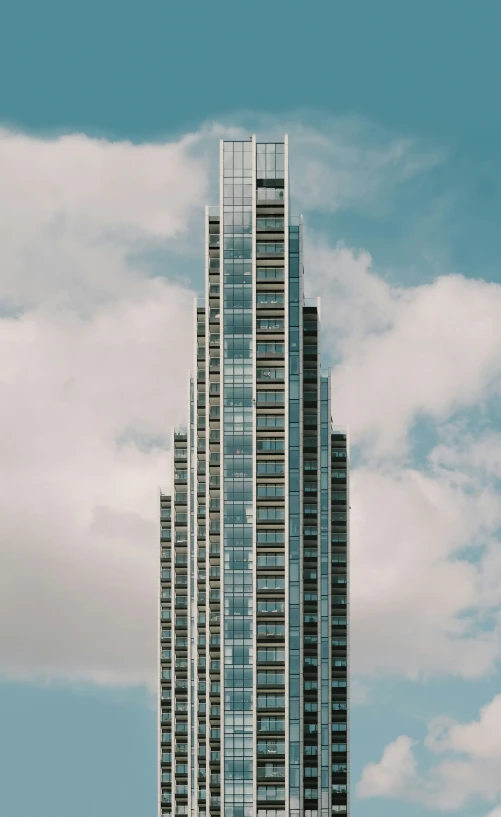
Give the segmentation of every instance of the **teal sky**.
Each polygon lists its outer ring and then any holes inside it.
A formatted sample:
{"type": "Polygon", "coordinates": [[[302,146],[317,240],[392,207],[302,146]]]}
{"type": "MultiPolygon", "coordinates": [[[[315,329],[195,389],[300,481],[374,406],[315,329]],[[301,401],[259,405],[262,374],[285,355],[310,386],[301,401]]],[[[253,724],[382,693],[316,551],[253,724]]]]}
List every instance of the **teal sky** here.
{"type": "MultiPolygon", "coordinates": [[[[463,275],[469,282],[493,282],[485,309],[498,298],[501,197],[501,107],[499,103],[501,4],[495,0],[369,0],[254,3],[87,0],[85,4],[21,1],[3,8],[0,37],[0,125],[42,141],[59,134],[82,134],[111,142],[168,143],[213,122],[257,129],[267,122],[278,128],[302,124],[335,140],[337,129],[354,122],[360,152],[398,140],[406,142],[407,171],[400,172],[400,158],[387,164],[382,184],[366,197],[363,190],[334,207],[301,201],[310,237],[372,254],[371,276],[408,294],[445,276],[463,275]]],[[[495,655],[483,670],[418,670],[360,671],[360,684],[368,690],[366,702],[354,706],[352,721],[352,817],[415,817],[453,812],[469,817],[485,817],[501,803],[501,791],[489,797],[477,791],[453,808],[436,794],[442,756],[423,746],[430,719],[445,715],[463,724],[474,720],[499,691],[499,604],[491,601],[497,590],[487,587],[490,568],[498,576],[497,466],[460,458],[468,438],[486,430],[500,443],[499,382],[467,401],[462,392],[443,408],[423,393],[410,425],[412,444],[398,464],[432,476],[428,455],[438,440],[454,439],[454,463],[469,461],[468,479],[478,479],[471,491],[493,490],[493,497],[484,497],[489,518],[480,548],[494,541],[493,555],[482,576],[482,600],[475,623],[481,634],[492,631],[495,655]],[[385,795],[357,796],[356,787],[368,763],[378,763],[386,746],[405,734],[417,742],[415,753],[426,796],[405,796],[405,780],[385,795]]],[[[60,671],[48,682],[42,670],[12,673],[0,642],[0,758],[1,762],[0,815],[7,817],[113,817],[153,817],[155,813],[156,714],[140,671],[132,681],[105,678],[92,684],[60,671]]],[[[170,243],[157,239],[127,247],[131,257],[141,257],[151,279],[167,264],[170,278],[196,290],[200,284],[202,246],[190,246],[180,231],[170,243]]],[[[5,303],[7,319],[37,286],[30,277],[22,295],[11,295],[17,268],[3,266],[0,317],[5,303]]],[[[467,314],[476,297],[466,289],[457,333],[466,337],[450,368],[468,368],[467,314]]],[[[131,413],[130,426],[146,436],[165,432],[155,417],[131,413]]],[[[158,473],[168,469],[168,455],[155,453],[150,486],[154,495],[158,473]]],[[[65,645],[54,643],[48,664],[65,666],[65,645]]],[[[364,463],[364,425],[358,438],[355,433],[355,463],[364,463]]],[[[15,616],[0,597],[0,614],[15,632],[15,616]]],[[[45,272],[55,260],[48,252],[33,259],[45,272]]],[[[135,513],[133,493],[124,480],[123,491],[132,518],[135,513]]],[[[61,571],[59,585],[68,584],[68,608],[71,604],[72,574],[61,571]]],[[[95,610],[98,625],[115,614],[104,605],[95,610]]],[[[201,240],[201,212],[186,217],[201,240]]],[[[447,292],[440,303],[445,324],[451,320],[447,292]]],[[[127,345],[139,327],[132,321],[120,341],[127,345]]],[[[71,392],[80,374],[76,369],[62,384],[71,392]]],[[[132,612],[124,639],[138,637],[132,612]]],[[[490,319],[479,305],[478,336],[490,319]]],[[[98,399],[104,381],[98,380],[86,397],[98,399]]],[[[410,382],[423,364],[419,358],[406,372],[410,382]]],[[[28,595],[25,606],[35,619],[40,611],[28,595]]],[[[71,255],[66,269],[69,278],[79,264],[71,255]]],[[[451,744],[446,758],[466,756],[451,744]]],[[[50,539],[50,529],[38,539],[41,551],[50,539]]],[[[438,349],[449,341],[429,332],[438,349]]],[[[26,592],[6,585],[5,597],[26,592]]],[[[109,255],[110,281],[115,273],[115,255],[109,255]]],[[[24,223],[28,256],[30,214],[24,223]]],[[[213,145],[204,156],[217,163],[213,145]]],[[[169,403],[164,414],[180,419],[169,403]]],[[[179,371],[175,389],[186,388],[179,371]]],[[[479,653],[471,652],[471,664],[482,661],[479,653]]],[[[200,193],[213,194],[210,179],[200,193]]],[[[20,517],[30,513],[29,504],[19,508],[20,517]]],[[[145,391],[145,400],[155,400],[155,391],[145,391]]],[[[135,453],[124,464],[133,471],[135,453]]],[[[146,520],[145,536],[156,536],[146,520]]],[[[74,569],[86,572],[85,563],[75,562],[74,569]]],[[[105,524],[97,512],[92,524],[105,524]]],[[[498,365],[489,358],[485,372],[498,365]]],[[[290,167],[294,190],[294,152],[290,167]]],[[[55,307],[48,297],[47,316],[55,307]]],[[[428,341],[426,317],[422,337],[428,341]]]]}

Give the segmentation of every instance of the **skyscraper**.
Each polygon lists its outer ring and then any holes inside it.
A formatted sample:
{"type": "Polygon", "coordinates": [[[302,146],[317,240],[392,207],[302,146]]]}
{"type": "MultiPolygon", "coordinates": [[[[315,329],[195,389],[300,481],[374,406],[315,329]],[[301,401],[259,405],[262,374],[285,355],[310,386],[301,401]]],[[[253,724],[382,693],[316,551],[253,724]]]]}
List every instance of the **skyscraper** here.
{"type": "Polygon", "coordinates": [[[320,305],[303,300],[302,221],[289,214],[288,143],[258,143],[254,137],[246,141],[222,142],[220,152],[220,207],[206,209],[206,299],[195,306],[196,352],[190,384],[189,424],[173,432],[173,495],[161,494],[159,774],[159,815],[178,817],[325,817],[348,814],[347,554],[348,494],[346,433],[331,424],[330,374],[321,371],[319,343],[320,305]]]}

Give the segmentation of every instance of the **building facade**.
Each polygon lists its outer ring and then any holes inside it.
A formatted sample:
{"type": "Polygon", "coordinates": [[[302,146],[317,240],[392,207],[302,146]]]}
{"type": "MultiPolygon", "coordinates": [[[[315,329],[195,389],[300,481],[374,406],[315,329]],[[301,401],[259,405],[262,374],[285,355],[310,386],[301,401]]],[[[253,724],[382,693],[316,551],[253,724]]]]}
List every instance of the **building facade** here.
{"type": "Polygon", "coordinates": [[[302,222],[289,214],[288,143],[260,143],[254,138],[220,144],[220,207],[206,209],[206,298],[195,306],[196,350],[190,385],[189,424],[173,431],[173,495],[160,495],[159,815],[173,817],[321,817],[348,814],[348,458],[346,433],[332,425],[330,376],[320,368],[320,304],[305,301],[303,293],[302,222]]]}

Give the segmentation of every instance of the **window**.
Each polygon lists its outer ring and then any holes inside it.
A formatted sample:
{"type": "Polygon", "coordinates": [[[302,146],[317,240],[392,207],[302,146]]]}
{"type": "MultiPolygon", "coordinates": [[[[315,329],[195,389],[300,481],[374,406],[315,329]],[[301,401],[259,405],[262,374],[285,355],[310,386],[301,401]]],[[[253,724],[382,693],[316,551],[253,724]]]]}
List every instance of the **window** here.
{"type": "Polygon", "coordinates": [[[317,667],[318,665],[318,658],[315,656],[304,656],[304,666],[307,667],[317,667]]]}
{"type": "Polygon", "coordinates": [[[345,512],[333,512],[332,515],[332,521],[335,522],[341,522],[346,521],[347,516],[345,512]]]}
{"type": "Polygon", "coordinates": [[[347,475],[346,469],[332,469],[331,472],[331,478],[334,479],[346,479],[346,473],[347,475]]]}
{"type": "Polygon", "coordinates": [[[257,318],[256,327],[258,331],[280,331],[284,329],[284,318],[257,318]]]}
{"type": "Polygon", "coordinates": [[[283,614],[285,611],[285,604],[283,599],[268,599],[264,600],[257,600],[257,614],[283,614]]]}
{"type": "Polygon", "coordinates": [[[267,201],[276,201],[283,202],[284,196],[284,188],[266,187],[257,187],[257,200],[260,201],[266,200],[267,201]]]}
{"type": "Polygon", "coordinates": [[[308,613],[304,615],[304,623],[307,624],[316,624],[318,621],[318,615],[316,614],[308,613]]]}
{"type": "Polygon", "coordinates": [[[305,702],[304,707],[305,714],[306,713],[316,713],[318,710],[318,706],[316,702],[305,702]]]}
{"type": "Polygon", "coordinates": [[[181,763],[176,763],[176,775],[187,775],[188,773],[188,764],[181,763]]]}
{"type": "Polygon", "coordinates": [[[283,357],[284,355],[285,346],[283,342],[257,342],[257,356],[265,356],[269,357],[278,356],[283,357]]]}
{"type": "Polygon", "coordinates": [[[318,754],[318,747],[316,746],[310,746],[306,745],[304,748],[304,755],[307,756],[317,756],[318,754]]]}
{"type": "Polygon", "coordinates": [[[318,688],[318,683],[315,679],[315,681],[310,681],[308,680],[304,682],[304,688],[305,692],[310,691],[316,691],[318,688]]]}
{"type": "Polygon", "coordinates": [[[256,220],[257,229],[263,230],[272,229],[277,229],[284,230],[284,218],[281,216],[268,216],[266,217],[258,217],[256,220]]]}
{"type": "Polygon", "coordinates": [[[305,766],[304,769],[304,777],[307,778],[317,778],[318,776],[318,769],[317,767],[313,767],[305,766]]]}
{"type": "Polygon", "coordinates": [[[318,555],[317,549],[313,548],[304,548],[304,558],[313,559],[317,559],[318,555]]]}
{"type": "Polygon", "coordinates": [[[285,743],[282,741],[270,740],[258,741],[257,746],[257,755],[279,755],[285,753],[285,743]]]}
{"type": "Polygon", "coordinates": [[[333,763],[332,766],[332,773],[335,774],[346,774],[347,772],[347,764],[343,763],[333,763]]]}
{"type": "Polygon", "coordinates": [[[257,380],[275,380],[284,381],[284,368],[270,367],[258,367],[256,373],[257,380]]]}
{"type": "Polygon", "coordinates": [[[266,427],[277,428],[284,428],[284,415],[273,414],[271,415],[257,415],[257,427],[260,428],[266,427]]]}
{"type": "Polygon", "coordinates": [[[285,556],[282,554],[278,554],[274,553],[272,554],[267,553],[261,554],[260,552],[257,556],[257,567],[283,567],[285,564],[285,556]]]}
{"type": "Polygon", "coordinates": [[[257,545],[270,544],[285,544],[285,535],[284,531],[272,530],[257,530],[257,545]]]}
{"type": "Polygon", "coordinates": [[[274,507],[259,507],[257,510],[257,519],[261,521],[281,521],[285,519],[285,512],[284,508],[274,507]]]}
{"type": "Polygon", "coordinates": [[[283,438],[257,438],[256,443],[256,448],[258,452],[269,452],[284,451],[285,447],[285,442],[283,438]]]}
{"type": "Polygon", "coordinates": [[[257,817],[286,817],[286,812],[282,809],[264,809],[260,808],[257,812],[257,817]]]}
{"type": "Polygon", "coordinates": [[[316,800],[318,797],[318,789],[314,788],[305,788],[304,793],[304,795],[305,799],[316,800]]]}
{"type": "Polygon", "coordinates": [[[284,281],[284,267],[270,267],[258,266],[256,269],[256,276],[257,280],[268,280],[284,281]]]}
{"type": "Polygon", "coordinates": [[[346,732],[347,730],[347,724],[345,723],[333,723],[332,726],[332,732],[346,732]]]}
{"type": "Polygon", "coordinates": [[[267,694],[269,695],[258,695],[257,702],[258,708],[283,709],[285,706],[285,695],[267,694]]]}
{"type": "Polygon", "coordinates": [[[267,671],[257,670],[257,682],[258,686],[266,686],[279,687],[285,685],[285,676],[284,672],[280,671],[267,671]]]}
{"type": "Polygon", "coordinates": [[[257,663],[274,663],[281,662],[285,661],[285,650],[282,648],[257,648],[257,663]]]}
{"type": "Polygon", "coordinates": [[[305,602],[316,602],[318,598],[318,595],[316,591],[305,591],[304,594],[304,598],[305,602]]]}
{"type": "Polygon", "coordinates": [[[269,484],[263,483],[257,485],[257,497],[260,498],[268,497],[273,498],[283,498],[285,495],[285,488],[284,484],[280,483],[271,483],[269,484]]]}
{"type": "Polygon", "coordinates": [[[257,636],[266,637],[285,637],[285,624],[279,624],[267,623],[265,624],[257,624],[257,636]]]}
{"type": "Polygon", "coordinates": [[[263,800],[280,801],[285,799],[285,788],[276,786],[258,786],[257,792],[257,796],[258,800],[263,800]]]}
{"type": "Polygon", "coordinates": [[[268,254],[284,254],[284,241],[261,241],[257,240],[256,245],[257,253],[268,254]]]}
{"type": "Polygon", "coordinates": [[[284,462],[282,461],[272,460],[268,461],[264,460],[259,460],[257,463],[257,474],[260,475],[268,474],[271,475],[284,475],[284,462]]]}
{"type": "Polygon", "coordinates": [[[268,780],[277,779],[283,779],[285,776],[285,765],[278,763],[268,763],[263,766],[258,768],[258,778],[268,780]]]}
{"type": "Polygon", "coordinates": [[[257,579],[257,591],[278,590],[285,590],[285,578],[280,576],[270,575],[271,576],[259,577],[257,579]]]}
{"type": "Polygon", "coordinates": [[[270,306],[284,305],[284,291],[258,291],[256,294],[256,300],[258,307],[263,305],[270,306]]]}
{"type": "Polygon", "coordinates": [[[338,753],[346,753],[347,749],[347,744],[345,743],[333,743],[332,746],[332,751],[338,753]]]}
{"type": "Polygon", "coordinates": [[[315,526],[305,526],[304,529],[304,536],[315,537],[317,537],[318,533],[317,527],[315,526]]]}
{"type": "Polygon", "coordinates": [[[343,783],[335,783],[333,787],[332,788],[332,793],[335,794],[346,794],[346,785],[343,783]]]}
{"type": "Polygon", "coordinates": [[[337,679],[333,679],[335,680],[332,680],[332,688],[346,688],[347,684],[346,680],[337,679]]]}
{"type": "Polygon", "coordinates": [[[284,403],[284,390],[257,390],[257,403],[262,405],[263,404],[279,404],[284,403]]]}

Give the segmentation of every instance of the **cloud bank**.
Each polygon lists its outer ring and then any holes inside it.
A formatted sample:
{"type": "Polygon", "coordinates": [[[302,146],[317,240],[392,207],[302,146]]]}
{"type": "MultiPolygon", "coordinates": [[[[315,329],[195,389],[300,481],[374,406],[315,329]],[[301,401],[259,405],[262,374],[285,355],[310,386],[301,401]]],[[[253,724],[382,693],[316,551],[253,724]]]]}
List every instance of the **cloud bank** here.
{"type": "MultiPolygon", "coordinates": [[[[110,684],[154,684],[156,641],[157,487],[169,481],[169,429],[185,419],[194,291],[202,275],[202,244],[198,255],[191,235],[202,237],[203,204],[216,201],[217,139],[230,131],[226,123],[213,123],[177,140],[153,145],[134,145],[73,135],[44,140],[4,130],[0,135],[0,167],[4,181],[0,194],[0,397],[2,469],[0,567],[0,673],[6,678],[81,681],[110,684]]],[[[470,458],[457,417],[499,393],[498,323],[500,287],[449,275],[423,287],[392,287],[373,268],[369,253],[335,245],[309,231],[306,253],[308,287],[323,296],[324,349],[335,363],[332,400],[335,422],[348,423],[357,459],[352,481],[352,590],[354,670],[362,676],[401,675],[414,678],[448,674],[473,677],[489,672],[497,659],[501,566],[495,547],[500,518],[494,491],[500,439],[485,437],[484,457],[470,458]],[[413,449],[415,424],[423,417],[437,428],[438,437],[417,463],[413,449]],[[474,547],[477,558],[469,562],[464,549],[474,547]]],[[[308,211],[363,207],[394,191],[439,161],[439,156],[408,141],[364,133],[359,122],[329,123],[316,129],[292,120],[288,123],[262,122],[268,132],[290,132],[294,192],[299,206],[308,211]]],[[[251,132],[239,124],[234,136],[251,132]]]]}

